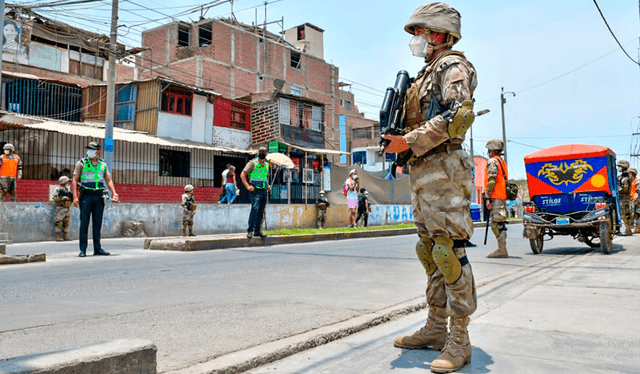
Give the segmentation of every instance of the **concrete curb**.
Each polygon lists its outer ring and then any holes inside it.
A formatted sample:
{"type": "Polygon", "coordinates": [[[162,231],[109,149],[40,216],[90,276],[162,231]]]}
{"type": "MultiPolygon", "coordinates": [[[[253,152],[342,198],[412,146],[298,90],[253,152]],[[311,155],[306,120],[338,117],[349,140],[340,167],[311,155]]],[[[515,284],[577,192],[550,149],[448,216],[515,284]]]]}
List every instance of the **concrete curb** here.
{"type": "Polygon", "coordinates": [[[131,340],[122,339],[88,345],[80,347],[17,357],[0,361],[0,373],[7,374],[60,374],[83,373],[111,373],[134,374],[156,374],[156,357],[157,349],[153,342],[139,339],[131,340]]]}
{"type": "MultiPolygon", "coordinates": [[[[398,229],[356,231],[336,233],[325,233],[319,232],[314,234],[270,236],[266,238],[255,238],[249,239],[243,236],[228,237],[212,236],[201,236],[196,239],[186,238],[150,238],[145,240],[144,249],[155,250],[178,251],[191,251],[212,250],[245,247],[270,246],[283,244],[304,243],[324,241],[391,236],[416,234],[417,230],[414,226],[410,228],[398,229]]],[[[486,222],[474,222],[474,228],[485,227],[486,222]]],[[[507,222],[509,224],[515,224],[523,222],[520,220],[512,220],[507,222]]]]}
{"type": "Polygon", "coordinates": [[[212,360],[182,369],[165,372],[164,374],[232,374],[240,373],[284,358],[292,355],[342,338],[417,311],[425,307],[424,296],[416,299],[372,313],[364,315],[331,325],[323,327],[301,334],[260,345],[221,356],[212,360]]]}
{"type": "Polygon", "coordinates": [[[39,262],[46,262],[46,253],[41,253],[39,254],[15,255],[0,255],[0,265],[17,264],[39,262]]]}

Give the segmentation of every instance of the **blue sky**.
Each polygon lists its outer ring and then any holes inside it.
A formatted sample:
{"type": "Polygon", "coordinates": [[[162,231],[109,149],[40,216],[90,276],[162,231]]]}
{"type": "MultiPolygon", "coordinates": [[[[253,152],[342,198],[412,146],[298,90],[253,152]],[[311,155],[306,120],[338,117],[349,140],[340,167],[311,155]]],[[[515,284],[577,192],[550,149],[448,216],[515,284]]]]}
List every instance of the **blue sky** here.
{"type": "MultiPolygon", "coordinates": [[[[484,146],[491,137],[501,138],[500,88],[517,94],[506,96],[505,117],[510,177],[520,179],[525,177],[523,157],[541,148],[570,143],[597,144],[609,146],[622,158],[628,159],[633,139],[630,135],[640,127],[640,69],[618,46],[608,30],[592,0],[535,1],[448,1],[462,14],[462,40],[456,45],[476,67],[479,84],[475,93],[476,109],[490,109],[491,113],[477,119],[473,126],[475,154],[486,154],[484,146]]],[[[267,20],[274,21],[284,17],[285,29],[307,22],[324,29],[325,61],[340,67],[340,79],[351,84],[358,107],[370,118],[377,118],[384,90],[392,85],[398,70],[408,70],[413,77],[424,63],[411,55],[408,46],[411,37],[402,29],[412,12],[422,1],[401,1],[273,0],[267,6],[267,20]]],[[[140,42],[140,30],[157,26],[151,19],[169,20],[169,16],[208,2],[184,0],[179,3],[163,0],[120,0],[120,25],[146,24],[130,28],[119,28],[119,41],[131,46],[140,42]]],[[[616,36],[634,61],[638,61],[639,9],[637,2],[616,0],[611,1],[599,0],[598,4],[616,36]]],[[[40,10],[43,14],[69,23],[80,22],[77,26],[109,33],[110,2],[68,6],[64,11],[51,12],[40,10]]],[[[249,24],[255,21],[264,22],[264,0],[234,0],[234,14],[239,21],[249,24]]],[[[231,4],[225,3],[208,10],[204,17],[230,16],[231,4]]],[[[197,20],[200,13],[178,17],[182,20],[197,20]]],[[[268,26],[271,32],[280,32],[279,25],[268,26]]],[[[631,165],[640,166],[636,157],[631,165]]]]}

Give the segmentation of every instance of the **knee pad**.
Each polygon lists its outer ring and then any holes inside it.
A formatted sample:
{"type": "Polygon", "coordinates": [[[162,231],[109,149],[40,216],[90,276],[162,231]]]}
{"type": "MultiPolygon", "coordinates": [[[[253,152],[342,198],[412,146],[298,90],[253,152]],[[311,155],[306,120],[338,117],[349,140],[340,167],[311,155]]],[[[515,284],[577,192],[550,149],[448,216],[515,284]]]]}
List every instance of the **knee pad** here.
{"type": "Polygon", "coordinates": [[[416,253],[418,257],[426,271],[427,275],[430,276],[434,273],[437,268],[437,266],[432,256],[433,240],[426,238],[421,238],[421,240],[416,243],[416,253]]]}
{"type": "Polygon", "coordinates": [[[63,225],[63,226],[65,229],[69,228],[70,224],[70,223],[69,221],[65,221],[63,225]]]}
{"type": "Polygon", "coordinates": [[[62,221],[56,223],[56,228],[59,230],[61,230],[63,226],[64,222],[62,221]]]}
{"type": "Polygon", "coordinates": [[[444,237],[437,237],[433,239],[434,243],[432,252],[435,263],[442,273],[447,284],[455,283],[460,277],[462,269],[462,265],[452,250],[454,243],[452,239],[444,237]]]}

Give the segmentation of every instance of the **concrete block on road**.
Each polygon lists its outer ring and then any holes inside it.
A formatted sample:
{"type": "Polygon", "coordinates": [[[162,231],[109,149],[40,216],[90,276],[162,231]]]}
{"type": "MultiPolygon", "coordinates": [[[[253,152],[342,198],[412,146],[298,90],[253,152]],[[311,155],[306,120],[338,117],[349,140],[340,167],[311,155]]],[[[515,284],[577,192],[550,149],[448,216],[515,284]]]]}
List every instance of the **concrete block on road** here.
{"type": "Polygon", "coordinates": [[[0,255],[6,255],[6,244],[2,243],[1,245],[0,243],[0,255]]]}
{"type": "Polygon", "coordinates": [[[99,373],[140,374],[156,374],[156,357],[157,349],[153,342],[141,339],[127,340],[123,339],[98,343],[79,347],[0,360],[0,374],[28,374],[32,373],[45,374],[99,373]]]}
{"type": "Polygon", "coordinates": [[[42,253],[40,254],[14,255],[3,255],[5,254],[0,255],[0,265],[11,264],[16,264],[38,262],[46,262],[46,254],[42,253]]]}

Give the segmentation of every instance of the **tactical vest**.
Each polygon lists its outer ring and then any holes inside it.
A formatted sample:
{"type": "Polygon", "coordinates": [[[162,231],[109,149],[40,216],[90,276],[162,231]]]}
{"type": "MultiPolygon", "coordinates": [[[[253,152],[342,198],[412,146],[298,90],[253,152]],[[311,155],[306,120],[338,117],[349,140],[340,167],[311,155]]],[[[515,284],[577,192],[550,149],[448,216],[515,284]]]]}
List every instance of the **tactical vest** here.
{"type": "Polygon", "coordinates": [[[97,166],[94,166],[89,158],[82,159],[84,165],[80,177],[81,187],[85,189],[97,191],[102,190],[106,188],[106,182],[104,178],[105,173],[107,169],[107,164],[102,160],[98,160],[97,166]]]}
{"type": "MultiPolygon", "coordinates": [[[[507,200],[506,188],[506,184],[505,175],[508,179],[508,170],[504,161],[500,156],[496,156],[491,159],[497,160],[498,164],[498,172],[496,178],[496,182],[492,193],[490,198],[493,199],[507,200]]],[[[486,192],[489,179],[488,172],[485,172],[485,179],[484,186],[486,192]]]]}
{"type": "Polygon", "coordinates": [[[17,178],[17,171],[20,159],[17,155],[13,154],[13,158],[8,158],[6,154],[2,154],[2,161],[3,159],[2,165],[0,168],[0,177],[10,177],[17,178]]]}
{"type": "Polygon", "coordinates": [[[267,186],[268,164],[266,161],[262,166],[258,161],[254,161],[254,168],[250,175],[250,184],[254,186],[255,188],[260,189],[266,189],[268,185],[267,186]]]}
{"type": "MultiPolygon", "coordinates": [[[[440,62],[446,57],[454,55],[461,57],[464,63],[469,64],[462,52],[456,51],[448,51],[441,54],[432,62],[419,72],[415,82],[407,91],[403,107],[404,113],[404,132],[407,133],[416,129],[422,125],[427,121],[422,117],[421,98],[420,91],[426,79],[432,80],[430,76],[437,68],[440,68],[440,62]]],[[[427,91],[431,94],[432,87],[432,82],[426,82],[428,84],[427,91]]],[[[441,107],[445,107],[443,103],[439,103],[441,107]]]]}
{"type": "Polygon", "coordinates": [[[621,197],[629,197],[631,189],[631,183],[629,175],[627,172],[622,172],[624,173],[621,173],[618,179],[619,193],[621,197]]]}

